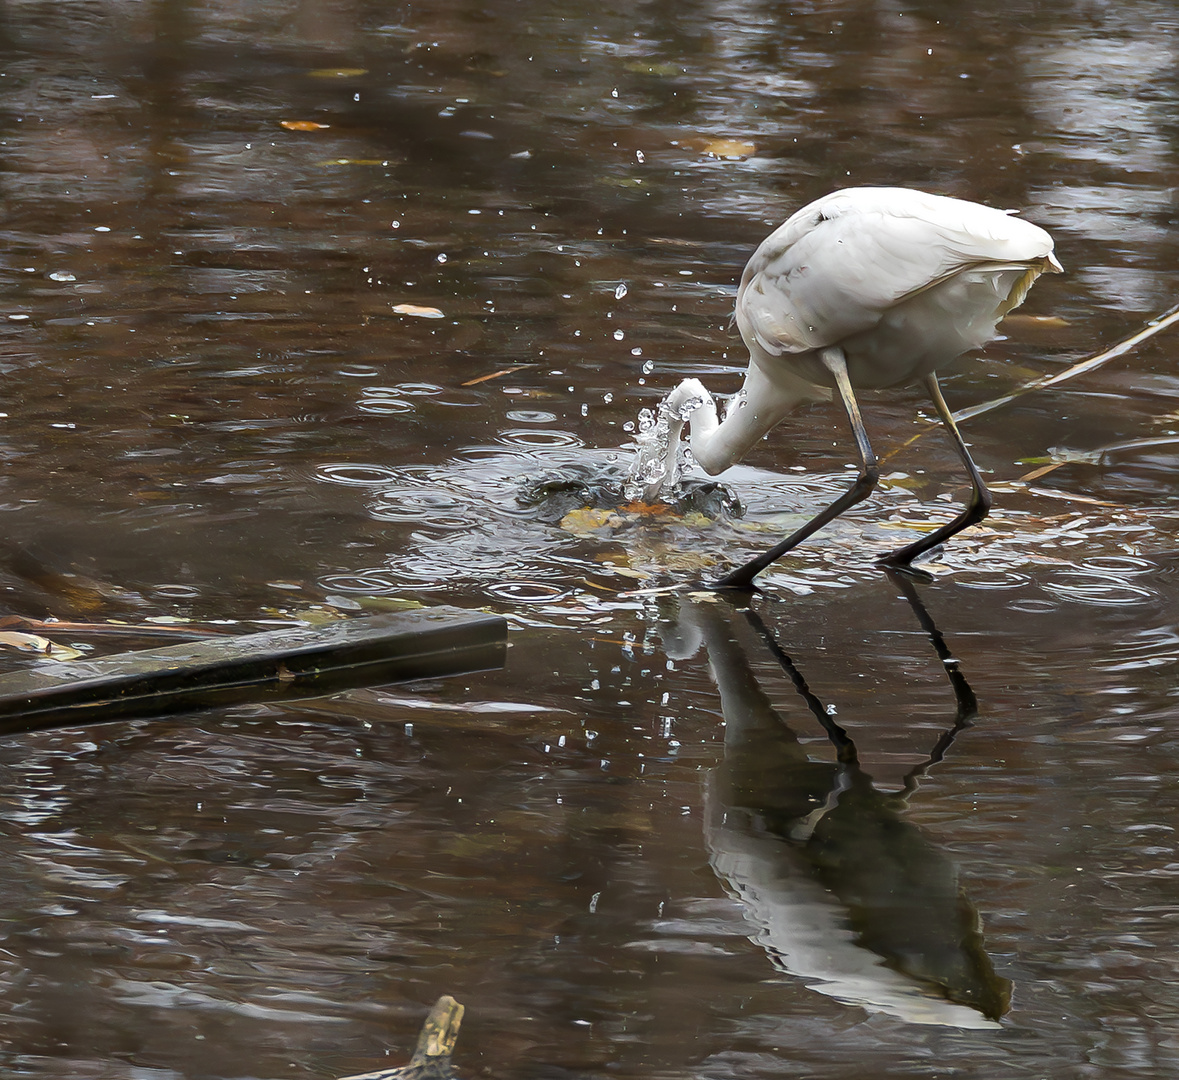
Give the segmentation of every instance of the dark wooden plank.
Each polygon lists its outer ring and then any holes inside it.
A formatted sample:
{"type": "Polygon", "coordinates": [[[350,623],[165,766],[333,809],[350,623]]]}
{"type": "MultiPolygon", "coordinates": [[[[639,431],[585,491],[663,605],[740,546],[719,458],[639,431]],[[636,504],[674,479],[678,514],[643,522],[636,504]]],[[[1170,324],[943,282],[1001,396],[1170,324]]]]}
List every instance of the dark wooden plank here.
{"type": "Polygon", "coordinates": [[[506,621],[500,616],[445,607],[340,620],[320,627],[287,629],[194,642],[26,670],[0,676],[0,734],[198,710],[221,705],[317,696],[352,688],[446,676],[501,667],[506,647],[506,621]]]}

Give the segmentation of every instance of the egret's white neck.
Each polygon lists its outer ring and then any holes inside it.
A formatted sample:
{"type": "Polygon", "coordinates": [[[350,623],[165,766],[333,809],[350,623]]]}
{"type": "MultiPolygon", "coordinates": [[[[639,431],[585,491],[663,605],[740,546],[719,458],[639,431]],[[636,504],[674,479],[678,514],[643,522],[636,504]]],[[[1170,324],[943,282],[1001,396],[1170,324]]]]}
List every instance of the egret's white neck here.
{"type": "Polygon", "coordinates": [[[690,414],[690,445],[694,458],[708,474],[716,475],[742,459],[752,447],[789,413],[802,404],[827,399],[830,392],[801,379],[789,371],[781,361],[771,357],[761,357],[755,353],[751,358],[741,390],[729,402],[723,421],[718,422],[717,412],[710,396],[706,405],[690,414]]]}

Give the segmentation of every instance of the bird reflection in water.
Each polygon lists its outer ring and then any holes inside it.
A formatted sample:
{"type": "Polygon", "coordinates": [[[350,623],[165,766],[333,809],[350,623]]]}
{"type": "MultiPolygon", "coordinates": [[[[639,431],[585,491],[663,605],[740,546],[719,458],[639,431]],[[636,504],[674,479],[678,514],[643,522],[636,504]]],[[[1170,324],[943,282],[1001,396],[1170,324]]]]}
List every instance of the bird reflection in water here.
{"type": "Polygon", "coordinates": [[[954,863],[901,815],[921,776],[944,755],[955,737],[976,715],[976,701],[910,582],[890,574],[906,594],[946,668],[957,698],[957,716],[926,759],[909,773],[900,792],[881,793],[860,765],[853,740],[831,717],[756,613],[715,603],[685,604],[667,642],[669,654],[688,655],[705,644],[726,722],[724,760],[708,779],[706,790],[706,840],[713,869],[742,902],[747,920],[757,928],[751,939],[764,948],[775,967],[804,980],[810,988],[846,1003],[915,1023],[979,1029],[994,1027],[1010,1005],[1010,982],[997,976],[984,949],[978,913],[961,887],[954,863]],[[768,648],[827,734],[836,752],[836,761],[813,760],[755,678],[741,638],[755,649],[768,648]]]}

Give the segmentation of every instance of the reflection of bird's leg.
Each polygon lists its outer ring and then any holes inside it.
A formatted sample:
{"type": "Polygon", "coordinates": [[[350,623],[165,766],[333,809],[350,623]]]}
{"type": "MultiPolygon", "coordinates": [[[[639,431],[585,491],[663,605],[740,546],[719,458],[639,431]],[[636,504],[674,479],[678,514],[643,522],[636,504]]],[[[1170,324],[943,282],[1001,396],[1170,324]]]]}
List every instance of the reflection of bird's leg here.
{"type": "Polygon", "coordinates": [[[756,632],[773,657],[787,675],[815,718],[824,729],[837,752],[841,764],[858,764],[858,754],[854,743],[846,731],[834,721],[821,701],[814,695],[802,674],[781,647],[757,612],[747,607],[743,612],[745,619],[756,632]]]}
{"type": "Polygon", "coordinates": [[[853,486],[842,496],[795,532],[763,554],[719,579],[712,587],[719,589],[750,589],[755,575],[852,506],[868,497],[878,482],[879,470],[876,458],[867,436],[848,374],[846,360],[842,351],[837,348],[826,348],[819,356],[832,376],[852,427],[861,464],[861,472],[853,486]]]}
{"type": "Polygon", "coordinates": [[[879,561],[881,565],[905,568],[916,558],[968,527],[981,521],[987,516],[992,504],[992,498],[971,456],[941,392],[936,375],[931,373],[925,378],[925,385],[941,419],[952,437],[958,454],[968,471],[972,485],[972,495],[966,508],[957,518],[917,541],[884,557],[879,561]]]}
{"type": "Polygon", "coordinates": [[[972,724],[978,713],[977,698],[920,597],[913,583],[906,574],[890,571],[889,576],[901,590],[923,629],[928,636],[953,688],[957,704],[956,716],[953,725],[942,734],[925,761],[914,767],[905,777],[902,799],[906,800],[916,790],[919,780],[933,766],[942,760],[958,733],[972,724]]]}
{"type": "Polygon", "coordinates": [[[890,572],[889,576],[900,588],[923,629],[929,637],[936,653],[944,667],[955,694],[957,705],[956,723],[961,726],[967,724],[978,714],[977,698],[959,667],[943,636],[933,620],[910,579],[903,573],[890,572]]]}

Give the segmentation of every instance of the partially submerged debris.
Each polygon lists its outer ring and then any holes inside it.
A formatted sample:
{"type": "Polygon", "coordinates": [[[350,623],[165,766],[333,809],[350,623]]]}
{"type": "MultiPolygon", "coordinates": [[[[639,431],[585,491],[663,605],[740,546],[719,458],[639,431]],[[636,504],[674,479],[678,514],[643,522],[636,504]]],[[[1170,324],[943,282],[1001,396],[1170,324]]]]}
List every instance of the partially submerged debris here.
{"type": "Polygon", "coordinates": [[[408,1065],[344,1077],[339,1080],[451,1080],[455,1077],[450,1060],[455,1047],[465,1007],[449,995],[443,995],[435,1003],[422,1027],[415,1051],[408,1065]]]}
{"type": "Polygon", "coordinates": [[[337,620],[326,626],[297,628],[189,642],[183,644],[18,671],[0,676],[0,735],[136,717],[172,714],[243,702],[277,702],[295,697],[314,697],[353,688],[439,677],[502,666],[506,640],[506,621],[499,616],[453,608],[443,607],[337,620]]]}
{"type": "Polygon", "coordinates": [[[83,656],[83,652],[70,646],[56,643],[40,635],[17,631],[0,631],[0,647],[13,649],[20,652],[30,653],[50,659],[64,661],[76,659],[83,656]]]}
{"type": "Polygon", "coordinates": [[[743,516],[744,508],[734,494],[721,483],[689,477],[683,480],[665,503],[646,504],[633,502],[624,495],[622,470],[615,466],[604,469],[571,464],[522,477],[517,488],[516,501],[520,507],[531,509],[540,521],[557,525],[577,535],[586,535],[608,525],[613,531],[622,526],[654,519],[658,524],[696,514],[710,520],[743,516]]]}

